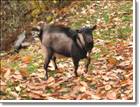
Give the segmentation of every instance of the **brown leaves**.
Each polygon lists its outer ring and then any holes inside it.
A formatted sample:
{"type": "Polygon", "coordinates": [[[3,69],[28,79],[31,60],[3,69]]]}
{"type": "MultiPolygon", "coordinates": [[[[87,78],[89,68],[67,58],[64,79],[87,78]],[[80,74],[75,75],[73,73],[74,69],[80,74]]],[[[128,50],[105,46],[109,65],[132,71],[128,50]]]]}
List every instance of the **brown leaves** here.
{"type": "Polygon", "coordinates": [[[21,74],[19,73],[21,72],[16,71],[12,76],[11,74],[11,79],[14,81],[19,81],[23,79],[21,74]]]}
{"type": "MultiPolygon", "coordinates": [[[[95,23],[94,22],[96,19],[98,28],[94,33],[94,40],[95,44],[93,50],[92,49],[91,63],[89,67],[89,71],[85,74],[84,69],[85,60],[81,60],[80,64],[78,71],[79,77],[74,76],[73,64],[71,59],[57,59],[57,62],[59,70],[55,70],[49,67],[48,72],[49,76],[48,80],[44,80],[45,75],[45,71],[43,68],[44,61],[42,56],[42,52],[40,48],[41,43],[37,41],[37,42],[26,49],[21,50],[18,54],[9,55],[9,56],[2,58],[2,65],[0,73],[1,73],[1,77],[0,91],[4,94],[2,99],[36,99],[43,100],[41,99],[54,100],[58,99],[71,100],[119,100],[132,100],[134,96],[133,95],[133,55],[132,57],[133,49],[133,44],[131,39],[122,39],[118,38],[118,34],[121,38],[122,35],[119,35],[117,30],[119,26],[124,27],[124,23],[128,26],[130,22],[128,23],[122,22],[121,17],[121,12],[116,11],[119,6],[114,2],[98,1],[95,3],[92,1],[84,6],[83,2],[74,1],[71,5],[60,10],[58,9],[53,11],[54,14],[60,16],[60,19],[56,19],[56,22],[63,23],[72,26],[72,28],[79,28],[85,24],[87,25],[95,23]],[[79,4],[83,4],[81,9],[80,7],[79,4]],[[68,14],[70,17],[66,18],[68,14]],[[71,12],[73,16],[70,16],[71,12]]],[[[45,19],[51,20],[50,16],[45,19]]],[[[126,29],[126,31],[130,29],[126,29]]]]}
{"type": "Polygon", "coordinates": [[[18,54],[14,56],[11,58],[13,61],[20,59],[20,57],[18,54]]]}
{"type": "MultiPolygon", "coordinates": [[[[103,51],[105,47],[103,47],[99,49],[97,48],[93,50],[95,53],[98,52],[100,53],[100,56],[97,61],[92,58],[91,63],[91,67],[88,73],[83,72],[84,70],[84,62],[81,63],[78,71],[80,76],[77,79],[74,75],[73,66],[71,59],[65,60],[67,59],[59,60],[58,67],[61,67],[58,72],[50,70],[48,71],[50,75],[49,76],[48,80],[44,80],[40,77],[40,73],[44,79],[45,71],[42,67],[43,57],[42,59],[37,57],[38,58],[36,62],[33,64],[37,63],[36,65],[39,67],[37,70],[32,70],[32,66],[31,65],[30,70],[28,66],[34,59],[27,56],[27,57],[17,59],[21,61],[19,68],[15,70],[16,69],[6,68],[4,65],[1,70],[2,75],[1,90],[5,95],[7,97],[1,97],[4,99],[8,99],[12,98],[17,99],[37,99],[42,100],[40,99],[53,100],[59,99],[70,100],[111,100],[126,99],[124,100],[130,99],[130,101],[133,97],[133,74],[132,69],[133,67],[132,58],[130,58],[131,55],[127,58],[125,54],[116,53],[119,51],[114,49],[114,51],[108,53],[107,51],[105,55],[103,51]],[[35,71],[37,72],[30,73],[29,74],[29,70],[35,71]],[[11,83],[6,82],[9,77],[11,83]],[[38,59],[42,61],[38,65],[38,59]],[[50,74],[53,73],[53,75],[50,74]]],[[[123,49],[123,51],[128,50],[128,48],[124,48],[127,45],[123,44],[124,45],[123,49]]],[[[115,47],[110,45],[106,48],[110,48],[112,49],[115,47]]],[[[128,51],[128,54],[131,54],[131,52],[132,51],[128,51]]],[[[102,44],[104,44],[103,42],[102,40],[102,44]]]]}
{"type": "Polygon", "coordinates": [[[6,79],[9,79],[10,77],[11,69],[7,69],[7,70],[4,75],[5,80],[6,79]]]}
{"type": "Polygon", "coordinates": [[[31,56],[24,56],[22,59],[23,63],[28,64],[31,62],[32,58],[31,56]]]}
{"type": "Polygon", "coordinates": [[[6,90],[7,86],[7,85],[4,81],[0,80],[0,91],[3,92],[6,90]]]}
{"type": "Polygon", "coordinates": [[[107,60],[109,64],[114,65],[118,64],[117,63],[117,62],[116,58],[111,57],[110,56],[107,60]]]}
{"type": "Polygon", "coordinates": [[[26,68],[21,68],[20,70],[20,74],[24,77],[29,77],[29,73],[26,68]]]}
{"type": "Polygon", "coordinates": [[[42,91],[29,91],[27,94],[27,96],[31,98],[32,99],[41,99],[39,100],[44,99],[46,98],[46,94],[45,96],[42,91]]]}
{"type": "Polygon", "coordinates": [[[10,92],[9,94],[17,100],[20,99],[18,93],[14,92],[10,92]]]}
{"type": "Polygon", "coordinates": [[[55,79],[53,77],[49,77],[46,83],[48,87],[49,86],[50,87],[54,85],[55,83],[55,79]]]}
{"type": "Polygon", "coordinates": [[[27,88],[24,90],[26,90],[26,94],[23,96],[27,97],[30,97],[32,99],[49,99],[47,98],[51,95],[43,93],[47,90],[47,87],[50,87],[50,89],[52,85],[54,81],[54,80],[55,79],[52,78],[48,79],[50,81],[38,81],[38,83],[32,83],[35,81],[28,83],[25,84],[27,88]]]}
{"type": "Polygon", "coordinates": [[[111,89],[111,85],[105,85],[105,90],[107,91],[111,89]]]}
{"type": "Polygon", "coordinates": [[[125,70],[132,70],[133,68],[133,66],[131,62],[129,61],[125,61],[121,62],[118,66],[117,64],[117,68],[119,68],[125,70]]]}
{"type": "Polygon", "coordinates": [[[112,100],[116,100],[117,99],[117,95],[115,91],[108,91],[106,97],[107,95],[107,99],[112,100]]]}

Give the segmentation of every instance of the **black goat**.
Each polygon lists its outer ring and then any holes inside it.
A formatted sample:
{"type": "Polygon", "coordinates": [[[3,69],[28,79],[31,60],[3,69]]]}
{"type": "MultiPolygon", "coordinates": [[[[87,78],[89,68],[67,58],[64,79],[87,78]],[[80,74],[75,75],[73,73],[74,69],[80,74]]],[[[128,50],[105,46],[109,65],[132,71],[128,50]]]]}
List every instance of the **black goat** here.
{"type": "Polygon", "coordinates": [[[51,59],[54,63],[55,69],[57,69],[56,60],[56,56],[57,54],[62,55],[68,57],[72,57],[72,58],[74,65],[75,69],[74,71],[76,76],[78,76],[77,71],[80,59],[87,58],[86,71],[88,71],[88,67],[90,63],[90,57],[89,55],[93,47],[93,37],[92,32],[95,28],[96,30],[96,25],[92,27],[86,27],[76,30],[71,29],[71,28],[60,25],[52,25],[40,24],[42,25],[34,28],[33,27],[34,32],[35,30],[39,32],[39,37],[41,41],[43,47],[45,51],[45,60],[44,67],[46,71],[46,78],[48,78],[48,74],[47,71],[48,65],[51,59]]]}

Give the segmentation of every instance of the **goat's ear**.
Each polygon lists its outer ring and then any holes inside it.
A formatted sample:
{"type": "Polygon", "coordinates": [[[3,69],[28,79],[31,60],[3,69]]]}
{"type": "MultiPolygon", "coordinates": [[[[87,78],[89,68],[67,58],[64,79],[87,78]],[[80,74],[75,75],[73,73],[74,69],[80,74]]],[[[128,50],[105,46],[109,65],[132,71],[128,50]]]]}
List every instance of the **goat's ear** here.
{"type": "Polygon", "coordinates": [[[95,30],[97,27],[97,25],[95,25],[90,29],[95,30]]]}

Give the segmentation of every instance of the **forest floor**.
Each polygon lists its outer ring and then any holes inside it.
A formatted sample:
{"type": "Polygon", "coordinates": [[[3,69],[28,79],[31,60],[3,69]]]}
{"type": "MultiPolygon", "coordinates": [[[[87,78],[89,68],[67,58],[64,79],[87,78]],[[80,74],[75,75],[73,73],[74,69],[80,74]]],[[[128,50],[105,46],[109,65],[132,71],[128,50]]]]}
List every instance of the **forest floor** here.
{"type": "Polygon", "coordinates": [[[118,99],[123,100],[132,100],[134,96],[133,95],[133,80],[134,73],[133,69],[133,17],[132,19],[133,13],[132,1],[125,1],[117,2],[113,1],[107,2],[102,2],[98,1],[96,2],[87,2],[87,4],[72,4],[66,9],[64,8],[62,13],[66,13],[65,14],[67,18],[61,20],[64,24],[69,25],[73,28],[78,28],[85,25],[92,25],[97,24],[97,29],[93,32],[93,36],[95,45],[92,51],[91,58],[92,58],[88,73],[84,73],[84,66],[85,60],[81,60],[80,65],[78,71],[79,77],[76,78],[74,75],[73,66],[72,60],[69,58],[57,59],[57,63],[59,70],[54,70],[54,67],[50,63],[49,72],[49,76],[48,81],[44,79],[45,75],[45,71],[43,67],[44,61],[43,53],[41,49],[41,44],[38,39],[27,48],[22,50],[18,53],[12,55],[8,55],[1,58],[0,83],[0,100],[26,99],[30,99],[52,100],[56,99],[73,100],[84,100],[82,99],[91,100],[114,100],[118,99]]]}

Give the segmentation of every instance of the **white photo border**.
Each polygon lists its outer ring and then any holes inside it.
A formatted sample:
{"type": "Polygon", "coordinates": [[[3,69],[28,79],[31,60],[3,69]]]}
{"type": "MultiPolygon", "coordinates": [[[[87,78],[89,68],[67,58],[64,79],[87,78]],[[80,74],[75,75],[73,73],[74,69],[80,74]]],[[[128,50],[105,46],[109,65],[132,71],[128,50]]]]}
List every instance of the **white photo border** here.
{"type": "Polygon", "coordinates": [[[137,50],[137,36],[136,38],[137,34],[136,36],[137,33],[134,31],[137,31],[137,23],[136,25],[137,16],[136,18],[137,13],[135,12],[139,11],[137,9],[137,5],[136,0],[133,0],[133,100],[0,100],[0,103],[5,104],[3,105],[10,104],[136,104],[138,100],[137,95],[138,91],[137,93],[138,90],[137,89],[138,85],[137,87],[138,83],[137,85],[137,62],[136,58],[137,54],[136,48],[137,50]]]}

